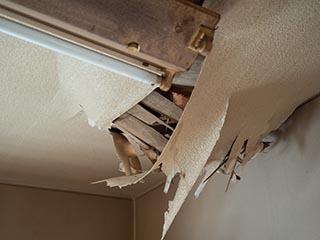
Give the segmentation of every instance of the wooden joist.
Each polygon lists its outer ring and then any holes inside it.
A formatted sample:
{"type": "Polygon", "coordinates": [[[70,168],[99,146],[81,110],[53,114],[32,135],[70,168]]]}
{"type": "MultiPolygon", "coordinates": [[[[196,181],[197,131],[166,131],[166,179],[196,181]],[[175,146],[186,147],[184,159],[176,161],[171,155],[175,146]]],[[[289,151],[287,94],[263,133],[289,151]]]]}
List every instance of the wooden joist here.
{"type": "Polygon", "coordinates": [[[159,93],[154,91],[144,99],[143,98],[142,103],[151,109],[160,113],[178,122],[182,114],[183,110],[176,105],[168,99],[164,97],[159,93]]]}
{"type": "MultiPolygon", "coordinates": [[[[219,20],[219,14],[183,0],[159,0],[155,1],[145,0],[101,0],[97,1],[79,0],[68,1],[64,0],[1,0],[0,5],[0,15],[10,19],[17,19],[19,22],[82,46],[104,53],[146,69],[160,73],[164,71],[174,73],[188,70],[198,55],[198,51],[192,51],[189,47],[190,43],[203,26],[213,31],[219,20]],[[132,50],[132,45],[137,45],[132,50]]],[[[205,40],[203,36],[199,41],[205,40]]]]}
{"type": "Polygon", "coordinates": [[[149,145],[153,147],[159,151],[162,152],[168,140],[158,132],[154,129],[138,119],[131,115],[127,114],[124,114],[116,120],[113,123],[121,129],[122,129],[126,132],[128,132],[149,145]]]}
{"type": "Polygon", "coordinates": [[[158,118],[140,105],[136,105],[128,111],[126,112],[130,114],[149,125],[153,125],[156,123],[162,124],[171,130],[174,131],[174,129],[169,125],[165,123],[165,122],[158,118]]]}

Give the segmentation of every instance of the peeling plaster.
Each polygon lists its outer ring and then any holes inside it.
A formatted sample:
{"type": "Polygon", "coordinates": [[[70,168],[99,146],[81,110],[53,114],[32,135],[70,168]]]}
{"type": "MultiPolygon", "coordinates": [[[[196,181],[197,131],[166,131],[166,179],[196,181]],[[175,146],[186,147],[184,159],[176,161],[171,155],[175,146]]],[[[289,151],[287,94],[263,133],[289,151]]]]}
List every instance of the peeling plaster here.
{"type": "MultiPolygon", "coordinates": [[[[195,88],[176,129],[156,164],[150,171],[162,164],[162,170],[167,176],[167,183],[165,188],[166,192],[172,179],[176,174],[180,175],[179,185],[173,201],[169,201],[169,208],[165,215],[162,239],[164,238],[169,228],[193,186],[204,169],[208,171],[204,179],[212,172],[214,161],[222,161],[235,139],[230,155],[229,170],[232,166],[232,161],[240,153],[243,143],[247,140],[247,155],[253,157],[260,145],[260,141],[271,131],[278,128],[290,115],[297,107],[320,92],[320,46],[320,34],[317,30],[320,24],[320,4],[317,0],[299,1],[264,1],[243,0],[239,1],[222,1],[218,7],[222,17],[217,30],[212,51],[206,60],[195,88]]],[[[123,186],[138,182],[139,180],[122,182],[123,186]]],[[[204,187],[205,183],[200,186],[200,190],[204,187]]]]}
{"type": "Polygon", "coordinates": [[[150,93],[154,87],[112,73],[105,70],[62,55],[4,34],[0,34],[0,68],[1,72],[0,103],[0,182],[91,193],[123,197],[130,197],[140,194],[159,182],[159,178],[155,177],[146,184],[126,189],[121,192],[117,189],[106,189],[102,187],[90,185],[90,182],[105,176],[113,176],[117,174],[117,157],[113,147],[112,140],[107,131],[99,131],[99,126],[102,130],[108,127],[113,119],[130,108],[150,93]],[[88,118],[98,126],[92,129],[88,124],[88,118]]]}

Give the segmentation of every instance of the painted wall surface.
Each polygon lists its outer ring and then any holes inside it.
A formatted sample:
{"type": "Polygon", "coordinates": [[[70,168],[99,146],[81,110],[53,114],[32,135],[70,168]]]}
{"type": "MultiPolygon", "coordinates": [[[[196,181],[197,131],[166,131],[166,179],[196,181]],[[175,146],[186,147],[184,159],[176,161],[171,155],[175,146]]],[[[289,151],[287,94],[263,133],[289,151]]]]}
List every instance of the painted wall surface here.
{"type": "MultiPolygon", "coordinates": [[[[297,110],[288,122],[286,128],[278,137],[278,143],[267,153],[262,153],[248,163],[241,173],[242,180],[238,183],[231,186],[228,192],[224,193],[228,177],[221,175],[214,176],[197,201],[191,194],[185,203],[168,233],[166,240],[258,240],[299,240],[303,239],[314,240],[320,239],[320,159],[319,141],[320,137],[320,98],[305,105],[297,110]]],[[[160,239],[163,221],[163,214],[167,209],[167,201],[173,198],[172,190],[167,196],[162,193],[162,188],[160,187],[137,200],[137,240],[160,239]]]]}
{"type": "Polygon", "coordinates": [[[132,229],[133,216],[132,201],[128,200],[111,198],[80,194],[12,186],[0,184],[0,239],[7,240],[87,240],[131,240],[133,232],[132,229]]]}

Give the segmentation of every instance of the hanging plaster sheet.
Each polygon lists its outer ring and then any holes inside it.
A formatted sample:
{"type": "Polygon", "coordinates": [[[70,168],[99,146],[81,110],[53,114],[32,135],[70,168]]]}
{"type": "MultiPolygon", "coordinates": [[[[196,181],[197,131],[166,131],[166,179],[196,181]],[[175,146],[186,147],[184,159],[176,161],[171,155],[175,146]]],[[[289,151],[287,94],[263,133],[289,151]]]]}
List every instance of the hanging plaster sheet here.
{"type": "MultiPolygon", "coordinates": [[[[8,56],[1,59],[1,69],[5,79],[10,79],[11,75],[16,74],[15,78],[22,79],[19,86],[24,95],[28,93],[29,88],[36,92],[39,91],[38,95],[42,94],[43,98],[48,97],[49,106],[44,107],[47,112],[52,108],[52,111],[63,109],[63,118],[67,119],[72,117],[78,112],[85,111],[89,119],[91,125],[97,125],[102,128],[110,126],[112,120],[120,115],[135,105],[151,92],[157,87],[124,77],[101,68],[55,52],[5,34],[1,33],[0,38],[2,56],[8,56]],[[40,76],[42,72],[44,72],[43,76],[40,76]],[[11,64],[15,61],[15,65],[11,64]],[[19,68],[19,72],[15,71],[19,68]]],[[[5,90],[4,94],[9,94],[5,90]]]]}
{"type": "MultiPolygon", "coordinates": [[[[320,33],[318,29],[320,22],[320,3],[315,0],[301,1],[297,0],[287,1],[243,0],[239,1],[220,1],[220,5],[214,7],[222,16],[214,41],[214,46],[204,65],[197,83],[190,100],[175,131],[152,170],[162,164],[162,170],[167,176],[166,192],[169,188],[171,180],[176,174],[180,174],[180,181],[175,197],[169,204],[169,208],[165,215],[165,219],[162,240],[197,179],[205,168],[207,172],[205,178],[211,174],[214,164],[222,160],[231,147],[230,159],[232,160],[238,156],[246,139],[247,141],[247,156],[251,157],[255,154],[262,139],[271,131],[278,128],[297,107],[320,92],[320,33]]],[[[136,183],[147,174],[136,180],[121,181],[118,185],[124,186],[136,183]]],[[[206,182],[202,182],[198,193],[203,188],[206,182]]]]}

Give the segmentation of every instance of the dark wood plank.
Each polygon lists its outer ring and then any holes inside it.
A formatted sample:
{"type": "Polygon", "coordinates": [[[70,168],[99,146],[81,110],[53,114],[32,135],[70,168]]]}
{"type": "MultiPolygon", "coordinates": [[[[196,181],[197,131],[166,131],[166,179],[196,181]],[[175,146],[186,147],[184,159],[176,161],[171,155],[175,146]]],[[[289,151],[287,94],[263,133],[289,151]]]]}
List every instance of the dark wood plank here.
{"type": "MultiPolygon", "coordinates": [[[[19,12],[25,16],[59,29],[76,34],[93,41],[98,42],[102,39],[108,40],[108,47],[152,64],[177,72],[189,69],[192,63],[198,54],[188,48],[190,40],[197,32],[202,25],[213,30],[219,20],[219,14],[183,0],[97,0],[93,1],[83,0],[10,0],[9,2],[17,4],[11,5],[12,11],[19,12]],[[140,52],[128,51],[128,47],[129,43],[138,43],[140,46],[140,52]],[[35,13],[31,15],[27,15],[23,7],[33,10],[35,13]],[[82,31],[74,32],[74,28],[77,28],[82,31]],[[51,19],[60,21],[59,24],[51,19]]],[[[0,5],[8,8],[9,5],[5,2],[0,5]]]]}

